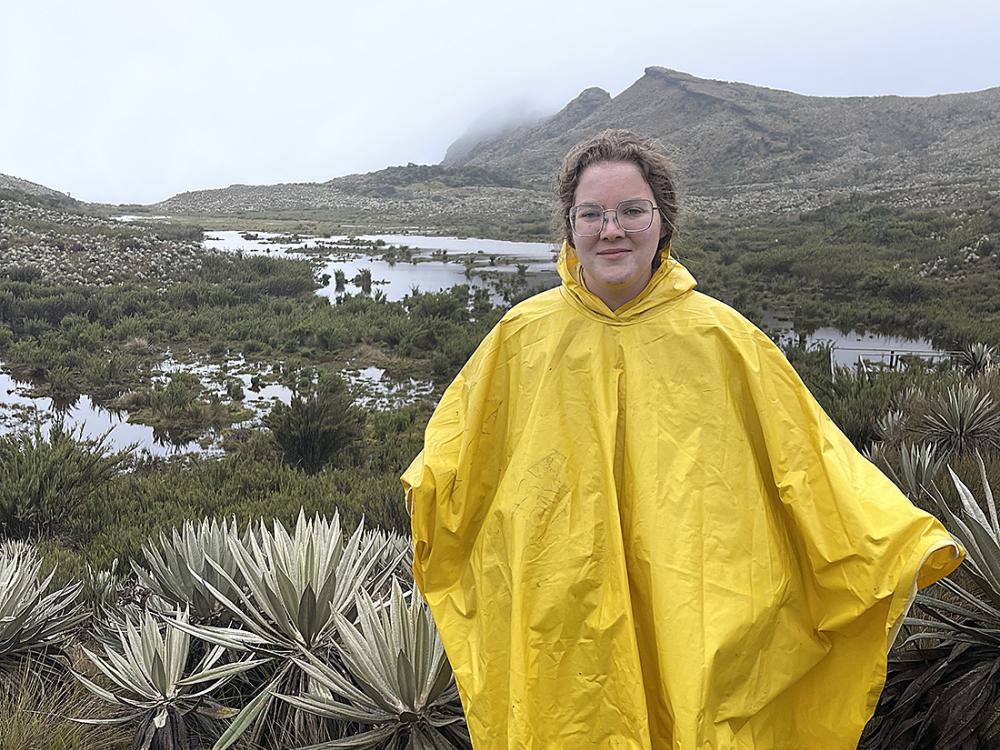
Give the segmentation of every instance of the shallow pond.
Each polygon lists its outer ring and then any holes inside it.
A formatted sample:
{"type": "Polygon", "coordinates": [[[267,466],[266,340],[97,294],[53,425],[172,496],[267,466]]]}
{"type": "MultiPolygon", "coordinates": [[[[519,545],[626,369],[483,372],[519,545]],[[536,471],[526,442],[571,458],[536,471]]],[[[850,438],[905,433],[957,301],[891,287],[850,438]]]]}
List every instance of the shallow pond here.
{"type": "MultiPolygon", "coordinates": [[[[423,292],[440,292],[462,283],[474,288],[492,288],[487,275],[493,273],[515,273],[518,263],[526,266],[525,279],[527,286],[555,286],[558,282],[554,258],[555,246],[548,243],[521,242],[412,235],[365,235],[353,238],[365,242],[383,241],[386,246],[407,246],[421,252],[414,253],[411,261],[389,261],[377,255],[383,248],[331,244],[352,239],[345,236],[319,237],[291,236],[277,233],[225,231],[209,233],[203,242],[204,248],[254,254],[279,254],[300,259],[310,258],[319,264],[317,275],[329,274],[330,282],[316,292],[331,299],[340,294],[356,294],[362,287],[352,281],[364,268],[370,271],[372,293],[379,289],[389,301],[400,301],[415,288],[423,292]],[[336,289],[335,273],[338,269],[345,274],[347,282],[343,289],[336,289]],[[432,255],[436,251],[448,251],[449,258],[432,255]],[[467,272],[466,259],[472,264],[467,272]]],[[[494,301],[500,303],[499,295],[494,295],[494,301]]]]}
{"type": "MultiPolygon", "coordinates": [[[[832,345],[833,363],[838,366],[851,367],[861,360],[891,365],[902,355],[910,355],[929,360],[938,361],[950,358],[951,353],[937,348],[927,339],[885,335],[866,332],[859,333],[853,330],[845,332],[833,327],[822,327],[802,337],[807,345],[832,345]]],[[[767,314],[761,322],[761,329],[783,342],[796,342],[801,336],[794,329],[792,321],[767,314]]]]}
{"type": "MultiPolygon", "coordinates": [[[[106,443],[111,450],[122,450],[134,444],[143,452],[159,457],[193,453],[222,454],[222,435],[216,429],[207,429],[202,439],[183,442],[171,442],[151,426],[130,422],[127,412],[110,410],[94,403],[89,396],[83,395],[67,408],[56,408],[50,398],[29,396],[30,384],[16,380],[3,370],[0,362],[0,434],[28,431],[37,420],[43,435],[48,436],[54,423],[61,419],[66,429],[86,439],[97,439],[108,432],[106,443]]],[[[158,383],[168,383],[171,373],[181,371],[198,375],[203,387],[203,398],[214,394],[227,401],[227,383],[237,380],[243,385],[244,397],[241,404],[253,414],[244,421],[233,424],[232,428],[257,428],[275,402],[290,403],[293,393],[289,387],[266,380],[273,370],[258,370],[248,366],[241,358],[232,358],[221,364],[183,363],[168,357],[151,380],[158,383]]],[[[348,367],[341,372],[356,403],[368,409],[383,410],[398,408],[411,404],[433,392],[433,383],[410,378],[400,382],[387,377],[383,369],[372,367],[348,367]]]]}
{"type": "Polygon", "coordinates": [[[63,409],[55,408],[51,399],[46,397],[33,397],[25,395],[30,386],[26,383],[14,380],[8,373],[0,371],[0,435],[30,430],[37,421],[44,436],[48,436],[54,423],[61,419],[66,430],[85,439],[95,440],[108,433],[106,444],[114,450],[122,450],[133,444],[155,456],[166,456],[202,450],[196,441],[179,445],[170,444],[156,436],[152,427],[146,425],[129,423],[126,412],[111,411],[95,404],[88,395],[82,395],[70,407],[63,409]]]}

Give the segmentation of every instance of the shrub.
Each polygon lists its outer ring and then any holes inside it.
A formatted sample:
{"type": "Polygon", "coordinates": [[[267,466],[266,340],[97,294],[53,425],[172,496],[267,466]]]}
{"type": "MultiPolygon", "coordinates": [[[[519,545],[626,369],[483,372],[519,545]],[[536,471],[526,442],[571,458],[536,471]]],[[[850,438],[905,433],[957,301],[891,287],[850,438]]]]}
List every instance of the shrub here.
{"type": "Polygon", "coordinates": [[[355,407],[343,381],[337,376],[322,380],[317,389],[304,398],[298,395],[292,398],[289,405],[276,404],[264,421],[282,451],[286,462],[310,474],[318,473],[328,464],[346,458],[361,436],[363,431],[364,413],[355,407]]]}
{"type": "Polygon", "coordinates": [[[0,437],[0,525],[10,534],[17,536],[30,533],[49,534],[59,532],[93,494],[105,487],[114,477],[132,450],[109,454],[106,443],[108,432],[97,440],[83,440],[81,429],[78,435],[64,429],[61,423],[52,425],[48,438],[44,437],[40,426],[36,424],[33,434],[0,437]]]}

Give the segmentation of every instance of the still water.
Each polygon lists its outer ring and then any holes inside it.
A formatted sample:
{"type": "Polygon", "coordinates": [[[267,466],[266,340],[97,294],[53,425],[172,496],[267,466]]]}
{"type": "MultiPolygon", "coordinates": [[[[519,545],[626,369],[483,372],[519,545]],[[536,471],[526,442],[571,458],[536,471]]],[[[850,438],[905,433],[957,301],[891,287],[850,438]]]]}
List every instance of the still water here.
{"type": "Polygon", "coordinates": [[[135,444],[149,451],[151,455],[164,456],[201,449],[197,442],[174,446],[165,443],[154,436],[152,427],[128,422],[127,413],[108,410],[93,403],[89,396],[83,395],[69,408],[57,409],[50,398],[42,397],[37,398],[24,395],[28,388],[28,384],[15,380],[7,373],[0,371],[0,434],[28,431],[33,423],[38,422],[43,436],[48,436],[54,423],[62,418],[65,429],[85,439],[96,440],[108,432],[106,443],[115,450],[122,450],[130,445],[135,444]]]}
{"type": "MultiPolygon", "coordinates": [[[[257,233],[249,239],[234,230],[207,235],[202,245],[207,249],[311,259],[316,267],[316,275],[329,274],[331,281],[316,293],[332,298],[341,293],[360,293],[360,285],[351,281],[364,269],[371,271],[372,291],[381,290],[389,301],[401,300],[415,288],[425,292],[443,291],[457,284],[489,288],[489,273],[516,273],[516,265],[522,265],[529,286],[554,286],[559,283],[554,264],[557,247],[551,244],[411,235],[365,235],[355,239],[417,249],[410,261],[388,261],[373,254],[374,248],[330,244],[348,237],[294,237],[271,233],[257,233]],[[335,288],[334,273],[340,269],[348,280],[342,292],[335,288]]],[[[15,381],[0,365],[0,434],[21,431],[37,420],[46,436],[57,419],[62,419],[66,428],[93,440],[108,432],[107,445],[117,451],[133,444],[154,456],[164,456],[195,452],[221,453],[221,435],[212,432],[201,441],[172,444],[147,425],[129,423],[127,413],[112,411],[97,405],[85,394],[67,408],[57,409],[51,399],[30,397],[28,384],[15,381]]],[[[199,375],[205,394],[225,394],[227,380],[239,380],[245,393],[243,404],[253,415],[236,426],[256,427],[276,402],[290,403],[291,390],[273,381],[266,370],[256,371],[238,358],[219,364],[180,363],[169,358],[162,363],[153,381],[166,382],[170,372],[182,370],[199,375]]],[[[918,353],[930,359],[948,356],[927,340],[842,331],[827,326],[802,337],[807,344],[833,343],[833,364],[851,367],[861,358],[871,362],[886,362],[893,353],[918,353]]],[[[421,380],[394,381],[378,368],[346,368],[342,373],[359,405],[375,409],[395,409],[433,393],[433,384],[421,380]]],[[[771,335],[793,342],[799,338],[790,321],[766,315],[760,326],[771,335]]]]}
{"type": "Polygon", "coordinates": [[[417,250],[411,261],[389,261],[371,254],[372,248],[330,245],[335,242],[347,242],[347,236],[322,237],[302,237],[296,242],[288,235],[259,232],[247,238],[237,230],[208,234],[203,242],[204,248],[252,254],[281,255],[294,258],[319,258],[321,263],[316,275],[329,274],[330,282],[316,292],[331,299],[342,293],[355,294],[361,291],[360,285],[351,281],[364,269],[371,271],[372,291],[381,290],[388,301],[400,301],[415,288],[423,292],[439,292],[460,284],[466,284],[473,288],[490,288],[489,274],[515,274],[518,263],[524,265],[527,286],[555,286],[558,282],[554,257],[558,248],[550,243],[521,242],[412,235],[364,235],[354,239],[368,242],[383,241],[386,245],[410,247],[417,250]],[[334,279],[337,269],[345,274],[347,282],[343,290],[337,290],[334,279]],[[436,251],[447,251],[447,258],[431,255],[436,251]],[[473,265],[466,269],[466,259],[473,265]]]}
{"type": "MultiPolygon", "coordinates": [[[[160,457],[191,453],[222,454],[222,436],[216,429],[207,430],[201,441],[173,442],[149,426],[129,421],[127,412],[110,410],[94,403],[88,395],[82,395],[68,407],[58,408],[49,397],[30,397],[30,384],[16,380],[4,370],[0,361],[0,435],[28,431],[37,422],[44,437],[48,436],[53,425],[61,419],[65,429],[83,438],[97,440],[107,432],[106,445],[117,452],[135,444],[139,451],[160,457]]],[[[202,383],[202,398],[215,394],[226,401],[227,382],[236,380],[242,384],[244,395],[241,405],[252,414],[246,420],[233,424],[232,428],[257,428],[276,402],[289,404],[293,395],[291,388],[267,380],[270,370],[249,368],[241,358],[233,358],[221,364],[183,363],[167,357],[151,380],[160,383],[167,383],[171,373],[180,371],[196,374],[202,383]]],[[[399,381],[388,377],[383,369],[373,367],[348,367],[340,372],[357,404],[371,410],[385,410],[403,407],[433,393],[433,383],[412,378],[399,381]]]]}
{"type": "Polygon", "coordinates": [[[911,355],[933,361],[939,361],[951,357],[948,352],[935,347],[931,341],[923,338],[910,338],[850,330],[845,332],[833,327],[819,328],[808,334],[800,335],[794,330],[792,321],[767,314],[761,322],[761,329],[783,343],[794,343],[802,337],[806,345],[832,345],[833,365],[852,368],[860,358],[869,363],[891,364],[899,355],[911,355]]]}

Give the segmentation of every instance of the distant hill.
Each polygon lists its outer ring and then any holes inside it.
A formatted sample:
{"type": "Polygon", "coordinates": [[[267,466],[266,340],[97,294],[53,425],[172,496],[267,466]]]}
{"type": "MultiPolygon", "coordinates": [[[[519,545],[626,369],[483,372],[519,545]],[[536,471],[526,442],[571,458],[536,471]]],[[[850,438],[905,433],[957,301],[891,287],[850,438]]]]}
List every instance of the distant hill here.
{"type": "Polygon", "coordinates": [[[460,218],[468,225],[480,210],[489,211],[488,222],[533,210],[536,223],[551,208],[553,179],[564,154],[574,144],[608,127],[624,127],[661,140],[679,165],[685,204],[699,213],[747,214],[816,208],[848,193],[876,193],[899,205],[962,204],[969,195],[1000,184],[1000,87],[977,92],[923,97],[817,97],[745,84],[704,79],[662,67],[649,67],[633,85],[614,97],[600,88],[587,88],[556,114],[479,138],[467,134],[451,145],[441,165],[411,165],[333,179],[327,182],[258,186],[235,185],[228,188],[179,194],[153,208],[170,213],[253,213],[312,211],[376,221],[383,215],[428,226],[460,218]]]}
{"type": "Polygon", "coordinates": [[[78,203],[67,194],[27,180],[4,174],[0,174],[0,190],[13,191],[33,196],[55,199],[61,202],[65,202],[78,203]]]}
{"type": "Polygon", "coordinates": [[[599,89],[588,89],[553,117],[536,125],[517,128],[447,156],[442,164],[449,167],[486,166],[538,185],[548,184],[567,150],[576,143],[609,127],[624,127],[661,140],[674,154],[690,192],[712,194],[738,186],[863,187],[979,181],[1000,175],[1000,87],[977,92],[924,97],[815,97],[745,84],[703,79],[661,67],[649,67],[638,81],[614,98],[599,89]]]}

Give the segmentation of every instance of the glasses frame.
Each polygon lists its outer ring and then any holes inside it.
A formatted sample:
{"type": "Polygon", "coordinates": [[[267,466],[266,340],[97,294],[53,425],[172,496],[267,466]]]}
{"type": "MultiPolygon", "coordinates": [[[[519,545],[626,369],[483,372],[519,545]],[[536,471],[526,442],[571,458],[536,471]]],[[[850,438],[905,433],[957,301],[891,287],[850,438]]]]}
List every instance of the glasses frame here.
{"type": "Polygon", "coordinates": [[[595,202],[588,202],[575,205],[570,208],[568,218],[572,231],[579,236],[584,237],[598,236],[603,233],[608,222],[608,213],[613,213],[615,222],[619,229],[626,233],[637,233],[646,231],[651,227],[653,219],[653,212],[662,212],[654,202],[648,199],[634,198],[621,201],[616,207],[607,209],[595,202]],[[649,203],[653,210],[650,214],[650,223],[642,229],[627,229],[621,225],[618,212],[624,203],[632,203],[636,201],[644,201],[649,203]],[[603,213],[601,226],[595,233],[580,233],[576,227],[576,211],[581,206],[589,206],[591,205],[599,207],[603,213]]]}

